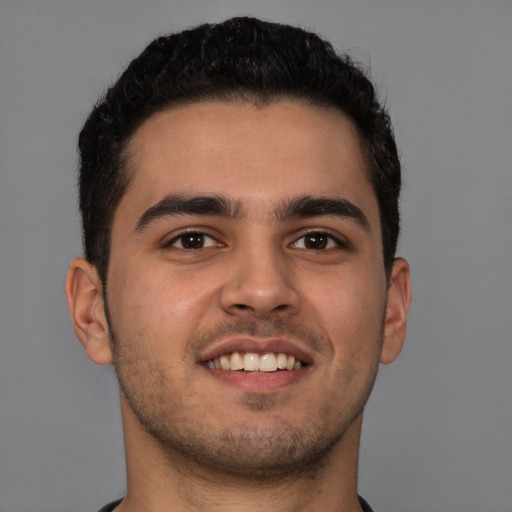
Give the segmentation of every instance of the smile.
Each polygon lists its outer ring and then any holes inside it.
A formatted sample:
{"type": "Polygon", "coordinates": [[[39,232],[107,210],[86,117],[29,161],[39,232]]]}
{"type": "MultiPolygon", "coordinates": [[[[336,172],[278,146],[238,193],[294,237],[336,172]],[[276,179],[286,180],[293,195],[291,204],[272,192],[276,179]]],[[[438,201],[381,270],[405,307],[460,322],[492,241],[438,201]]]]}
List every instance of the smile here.
{"type": "Polygon", "coordinates": [[[275,353],[271,352],[260,354],[253,352],[247,352],[243,353],[237,352],[222,355],[205,361],[206,366],[211,369],[233,371],[270,372],[300,370],[305,364],[293,356],[285,353],[275,353]]]}

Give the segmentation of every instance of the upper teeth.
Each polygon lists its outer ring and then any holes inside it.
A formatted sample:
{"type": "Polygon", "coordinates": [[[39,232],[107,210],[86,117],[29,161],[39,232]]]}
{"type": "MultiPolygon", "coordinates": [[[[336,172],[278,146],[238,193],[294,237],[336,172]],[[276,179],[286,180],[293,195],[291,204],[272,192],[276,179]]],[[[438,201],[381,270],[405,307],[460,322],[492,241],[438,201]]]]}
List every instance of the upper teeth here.
{"type": "Polygon", "coordinates": [[[302,368],[302,361],[296,360],[294,356],[283,353],[271,353],[259,354],[251,352],[247,352],[242,355],[238,352],[234,352],[229,355],[223,355],[207,361],[206,364],[210,369],[235,370],[273,372],[279,370],[296,370],[302,368]]]}

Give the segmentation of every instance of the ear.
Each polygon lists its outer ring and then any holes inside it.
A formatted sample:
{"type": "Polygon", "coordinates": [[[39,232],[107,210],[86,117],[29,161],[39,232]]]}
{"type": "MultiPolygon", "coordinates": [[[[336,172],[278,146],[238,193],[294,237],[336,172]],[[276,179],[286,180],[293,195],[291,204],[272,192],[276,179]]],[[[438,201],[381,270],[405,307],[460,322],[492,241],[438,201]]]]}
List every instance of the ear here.
{"type": "Polygon", "coordinates": [[[109,330],[105,312],[103,300],[102,285],[96,267],[88,262],[83,258],[76,258],[71,262],[66,281],[66,296],[75,333],[92,361],[97,364],[104,365],[112,363],[112,355],[109,340],[109,330]]]}
{"type": "Polygon", "coordinates": [[[401,351],[405,338],[408,312],[412,297],[410,278],[410,271],[408,262],[402,258],[397,258],[394,262],[388,285],[386,314],[384,328],[383,345],[380,360],[381,363],[388,364],[394,361],[401,351]]]}

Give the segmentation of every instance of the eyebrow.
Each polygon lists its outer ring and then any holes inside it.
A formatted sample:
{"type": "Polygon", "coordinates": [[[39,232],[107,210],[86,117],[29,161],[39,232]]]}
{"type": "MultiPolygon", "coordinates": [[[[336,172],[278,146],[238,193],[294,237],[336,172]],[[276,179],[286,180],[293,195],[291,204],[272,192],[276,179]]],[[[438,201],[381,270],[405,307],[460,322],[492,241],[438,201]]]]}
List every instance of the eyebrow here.
{"type": "Polygon", "coordinates": [[[236,201],[220,196],[194,196],[170,195],[165,197],[157,203],[146,210],[139,219],[135,230],[140,232],[151,223],[161,218],[185,215],[218,216],[233,220],[240,216],[240,210],[239,205],[236,201]]]}
{"type": "MultiPolygon", "coordinates": [[[[141,232],[150,224],[162,218],[184,215],[215,216],[233,220],[240,219],[243,215],[240,203],[236,200],[220,196],[196,196],[170,195],[165,197],[157,203],[146,210],[138,220],[135,231],[141,232]]],[[[273,212],[274,217],[279,223],[294,219],[307,218],[323,216],[332,216],[354,220],[358,224],[366,230],[370,232],[370,225],[362,209],[346,199],[335,197],[322,197],[300,196],[287,201],[273,212]]]]}
{"type": "Polygon", "coordinates": [[[322,216],[332,216],[350,219],[354,221],[367,231],[370,231],[370,224],[362,209],[351,202],[345,199],[337,197],[323,197],[317,198],[310,196],[301,196],[290,200],[281,208],[276,211],[276,219],[279,221],[284,221],[296,218],[306,218],[322,216]]]}

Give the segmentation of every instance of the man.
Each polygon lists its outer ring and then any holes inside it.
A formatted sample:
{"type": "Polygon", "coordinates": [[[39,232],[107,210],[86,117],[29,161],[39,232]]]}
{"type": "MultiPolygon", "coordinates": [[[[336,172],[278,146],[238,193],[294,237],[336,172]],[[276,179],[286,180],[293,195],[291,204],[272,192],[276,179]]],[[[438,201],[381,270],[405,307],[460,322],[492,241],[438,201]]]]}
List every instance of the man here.
{"type": "Polygon", "coordinates": [[[396,258],[400,166],[388,116],[376,100],[371,83],[353,63],[315,35],[296,28],[242,17],[156,39],[129,67],[92,112],[80,135],[80,201],[86,257],[73,260],[65,287],[75,331],[92,362],[113,365],[119,378],[127,464],[127,495],[102,510],[119,512],[194,511],[351,511],[372,510],[357,494],[357,461],[363,409],[375,379],[379,362],[391,363],[402,349],[411,294],[407,261],[396,258]]]}

